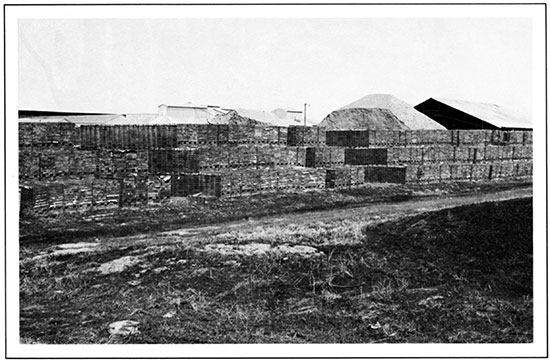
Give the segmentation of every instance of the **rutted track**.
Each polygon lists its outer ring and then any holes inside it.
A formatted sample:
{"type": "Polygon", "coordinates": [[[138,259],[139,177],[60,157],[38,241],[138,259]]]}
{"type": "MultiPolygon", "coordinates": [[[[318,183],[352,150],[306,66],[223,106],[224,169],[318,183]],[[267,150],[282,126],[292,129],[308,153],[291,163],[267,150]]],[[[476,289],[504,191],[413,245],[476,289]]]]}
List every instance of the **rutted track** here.
{"type": "Polygon", "coordinates": [[[237,230],[243,232],[266,226],[310,224],[316,222],[322,222],[337,221],[347,219],[361,219],[368,224],[374,224],[417,214],[465,205],[488,202],[502,201],[512,199],[532,197],[532,186],[508,190],[479,194],[439,196],[424,196],[414,199],[400,202],[386,203],[378,203],[356,207],[288,214],[221,223],[211,226],[188,227],[156,234],[146,234],[135,236],[113,238],[103,241],[112,244],[142,244],[147,245],[186,242],[199,242],[203,238],[237,230]]]}

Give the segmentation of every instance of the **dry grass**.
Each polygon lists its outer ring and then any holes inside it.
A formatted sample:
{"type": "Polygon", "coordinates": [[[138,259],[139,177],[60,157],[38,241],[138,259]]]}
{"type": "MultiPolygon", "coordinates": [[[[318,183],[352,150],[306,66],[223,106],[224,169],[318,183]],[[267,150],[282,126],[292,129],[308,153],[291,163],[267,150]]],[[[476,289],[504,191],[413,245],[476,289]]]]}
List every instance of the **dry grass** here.
{"type": "Polygon", "coordinates": [[[208,242],[233,244],[264,243],[272,245],[301,244],[315,247],[324,254],[318,257],[303,257],[291,254],[252,256],[207,253],[192,245],[180,244],[158,247],[129,246],[125,248],[69,255],[51,255],[54,248],[22,246],[25,261],[21,263],[21,341],[27,343],[286,343],[456,342],[532,342],[532,200],[524,199],[461,207],[370,225],[359,219],[330,221],[295,227],[262,227],[248,231],[244,229],[211,237],[208,242]],[[130,254],[141,261],[118,273],[103,275],[89,270],[130,254]],[[108,333],[108,324],[121,320],[138,320],[140,334],[114,339],[108,333]],[[38,252],[44,257],[31,260],[38,252]]]}

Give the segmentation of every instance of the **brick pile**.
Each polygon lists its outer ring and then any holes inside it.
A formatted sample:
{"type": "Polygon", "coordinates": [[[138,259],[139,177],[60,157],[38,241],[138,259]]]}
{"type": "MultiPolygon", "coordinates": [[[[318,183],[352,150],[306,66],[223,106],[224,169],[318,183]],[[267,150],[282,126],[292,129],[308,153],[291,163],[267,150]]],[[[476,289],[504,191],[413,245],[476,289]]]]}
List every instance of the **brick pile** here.
{"type": "Polygon", "coordinates": [[[532,132],[480,130],[473,131],[409,130],[403,131],[379,130],[327,131],[323,128],[295,126],[288,128],[253,125],[238,125],[86,126],[75,127],[72,123],[20,123],[19,179],[27,186],[22,194],[25,204],[33,203],[35,209],[42,210],[140,205],[160,201],[172,196],[235,196],[261,192],[277,192],[296,189],[333,188],[360,186],[366,182],[436,182],[458,180],[479,180],[532,176],[532,132]]]}
{"type": "Polygon", "coordinates": [[[55,123],[19,123],[18,130],[19,128],[19,146],[22,147],[32,146],[43,147],[53,146],[72,145],[78,143],[78,128],[73,123],[65,122],[59,122],[55,123]]]}
{"type": "Polygon", "coordinates": [[[326,180],[326,188],[339,188],[352,187],[361,185],[365,183],[365,167],[347,166],[343,166],[337,168],[327,169],[326,180]]]}
{"type": "Polygon", "coordinates": [[[316,145],[322,145],[326,144],[326,130],[323,128],[315,126],[310,127],[304,126],[289,126],[288,129],[288,145],[293,146],[316,145]]]}
{"type": "Polygon", "coordinates": [[[232,168],[221,169],[215,173],[221,177],[222,196],[232,196],[262,192],[279,191],[298,189],[325,188],[326,170],[319,168],[307,168],[301,167],[289,166],[287,167],[260,167],[255,169],[237,168],[232,168]]]}

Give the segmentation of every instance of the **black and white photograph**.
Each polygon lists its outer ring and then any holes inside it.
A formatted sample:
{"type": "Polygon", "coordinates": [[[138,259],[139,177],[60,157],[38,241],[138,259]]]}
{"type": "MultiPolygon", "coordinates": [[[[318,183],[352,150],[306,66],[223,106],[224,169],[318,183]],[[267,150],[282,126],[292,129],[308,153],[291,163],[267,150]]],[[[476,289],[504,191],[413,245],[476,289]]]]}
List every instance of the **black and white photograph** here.
{"type": "Polygon", "coordinates": [[[548,357],[547,274],[547,143],[546,4],[276,4],[64,4],[4,4],[6,295],[6,356],[43,358],[144,357],[282,358],[289,357],[548,357]]]}

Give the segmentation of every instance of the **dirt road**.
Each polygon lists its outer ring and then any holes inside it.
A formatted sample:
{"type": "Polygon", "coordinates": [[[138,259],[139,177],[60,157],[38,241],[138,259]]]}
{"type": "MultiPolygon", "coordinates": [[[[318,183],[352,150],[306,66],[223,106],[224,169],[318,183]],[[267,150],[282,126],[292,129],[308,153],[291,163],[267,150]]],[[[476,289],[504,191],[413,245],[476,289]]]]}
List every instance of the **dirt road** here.
{"type": "Polygon", "coordinates": [[[373,224],[412,215],[470,204],[506,200],[520,198],[532,197],[532,187],[523,187],[510,190],[473,195],[428,196],[413,200],[394,203],[380,203],[350,208],[328,210],[289,214],[222,223],[210,226],[191,227],[159,233],[152,236],[151,234],[117,238],[107,240],[111,245],[164,244],[199,241],[206,237],[210,237],[230,232],[252,232],[257,229],[279,227],[283,226],[294,227],[301,225],[309,225],[319,222],[327,223],[348,220],[360,220],[365,224],[373,224]]]}

